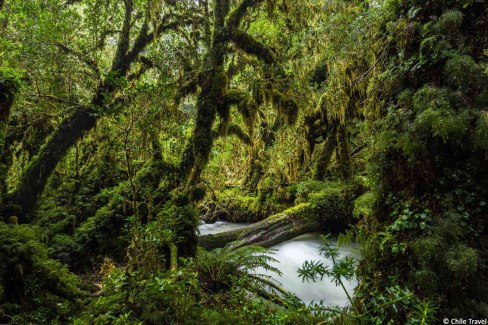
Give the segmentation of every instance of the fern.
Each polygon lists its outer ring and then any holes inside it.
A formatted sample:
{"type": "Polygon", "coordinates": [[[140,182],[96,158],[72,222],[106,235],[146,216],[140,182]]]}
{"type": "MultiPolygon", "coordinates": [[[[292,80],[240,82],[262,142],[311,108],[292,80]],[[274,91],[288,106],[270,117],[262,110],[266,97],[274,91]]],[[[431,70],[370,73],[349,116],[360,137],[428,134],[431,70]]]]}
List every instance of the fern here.
{"type": "Polygon", "coordinates": [[[219,291],[227,289],[238,282],[242,286],[249,290],[265,287],[270,288],[273,290],[282,291],[278,287],[274,287],[270,281],[271,277],[270,275],[255,272],[260,269],[281,275],[281,272],[270,264],[278,261],[271,256],[275,251],[256,246],[246,246],[234,250],[229,247],[219,248],[212,251],[207,251],[203,249],[199,249],[198,254],[198,266],[200,277],[206,285],[206,289],[210,291],[219,291]]]}

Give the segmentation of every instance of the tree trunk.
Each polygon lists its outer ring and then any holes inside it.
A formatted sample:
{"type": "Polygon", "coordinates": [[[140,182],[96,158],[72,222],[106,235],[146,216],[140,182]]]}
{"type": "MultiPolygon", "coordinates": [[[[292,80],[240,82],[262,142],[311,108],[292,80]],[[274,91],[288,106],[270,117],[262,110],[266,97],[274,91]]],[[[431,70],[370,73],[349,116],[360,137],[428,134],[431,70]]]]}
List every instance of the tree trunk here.
{"type": "Polygon", "coordinates": [[[9,163],[10,159],[7,157],[9,156],[5,151],[5,144],[6,128],[10,115],[11,107],[13,103],[16,90],[15,82],[10,80],[7,78],[4,80],[0,80],[0,206],[3,206],[2,201],[3,197],[6,192],[6,175],[10,164],[9,163]]]}
{"type": "MultiPolygon", "coordinates": [[[[19,217],[21,222],[28,222],[37,202],[38,197],[43,191],[48,179],[60,160],[73,145],[82,137],[84,133],[92,129],[96,124],[97,119],[93,108],[80,108],[72,115],[63,121],[58,129],[29,164],[22,176],[21,181],[15,192],[14,192],[6,199],[10,202],[18,206],[20,213],[19,217]]],[[[103,104],[103,98],[106,89],[100,88],[95,98],[93,99],[91,107],[101,107],[103,104]]]]}
{"type": "Polygon", "coordinates": [[[214,234],[200,236],[198,242],[200,246],[210,249],[221,247],[229,243],[234,249],[246,245],[254,245],[266,247],[272,246],[300,235],[307,233],[325,230],[335,232],[339,232],[344,229],[351,222],[352,201],[346,196],[331,195],[329,199],[324,200],[326,207],[318,205],[314,203],[303,203],[282,212],[269,217],[264,220],[240,229],[214,234]],[[335,204],[328,205],[328,201],[335,204]]]}
{"type": "Polygon", "coordinates": [[[63,121],[58,129],[32,160],[22,176],[20,184],[16,190],[8,199],[12,206],[16,206],[22,222],[30,222],[30,217],[37,203],[38,198],[43,191],[49,177],[58,163],[64,156],[69,149],[73,145],[88,131],[95,127],[98,115],[97,110],[106,105],[105,98],[110,97],[118,88],[114,80],[126,77],[132,65],[139,55],[154,38],[167,30],[176,28],[179,23],[160,24],[156,32],[149,32],[148,21],[143,22],[136,38],[131,42],[130,36],[132,27],[134,26],[132,17],[133,11],[133,1],[124,1],[125,7],[124,20],[116,51],[108,77],[101,82],[88,107],[80,108],[72,115],[63,121]]]}
{"type": "Polygon", "coordinates": [[[327,138],[319,158],[316,169],[315,176],[316,179],[322,181],[325,179],[326,173],[330,163],[333,153],[337,146],[337,141],[335,132],[332,132],[327,138]]]}
{"type": "Polygon", "coordinates": [[[228,81],[224,67],[224,59],[226,51],[226,46],[228,42],[225,35],[225,19],[229,11],[229,0],[217,0],[214,5],[214,12],[215,16],[213,33],[211,47],[204,61],[209,65],[203,72],[202,90],[199,95],[197,103],[197,115],[195,128],[191,138],[184,151],[181,162],[181,171],[187,186],[193,186],[198,183],[203,169],[208,161],[213,143],[212,127],[218,113],[222,113],[228,110],[228,105],[225,101],[225,97],[228,86],[228,81]]]}
{"type": "Polygon", "coordinates": [[[340,125],[337,132],[337,152],[338,162],[340,169],[341,174],[344,179],[349,179],[351,176],[351,168],[349,142],[346,125],[340,125]]]}
{"type": "Polygon", "coordinates": [[[301,216],[291,213],[284,212],[271,216],[264,220],[243,228],[222,233],[206,235],[199,237],[198,244],[208,249],[212,249],[224,246],[229,243],[235,248],[247,245],[254,245],[268,247],[306,233],[322,230],[321,223],[313,218],[302,219],[301,216]]]}

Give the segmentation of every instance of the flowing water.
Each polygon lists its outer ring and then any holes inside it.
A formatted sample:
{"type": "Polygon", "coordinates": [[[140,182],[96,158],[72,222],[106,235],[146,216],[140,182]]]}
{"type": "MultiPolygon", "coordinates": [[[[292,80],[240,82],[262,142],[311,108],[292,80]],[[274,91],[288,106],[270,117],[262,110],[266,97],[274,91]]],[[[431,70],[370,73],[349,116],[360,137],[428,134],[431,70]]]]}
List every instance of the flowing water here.
{"type": "MultiPolygon", "coordinates": [[[[283,274],[280,276],[276,274],[270,274],[277,283],[286,290],[293,293],[299,297],[303,302],[307,304],[313,301],[318,302],[322,300],[325,305],[341,306],[346,306],[348,303],[346,294],[340,286],[336,286],[331,280],[331,278],[325,278],[321,281],[307,283],[302,281],[298,276],[297,270],[301,267],[306,260],[310,261],[313,260],[324,262],[324,265],[332,266],[332,260],[320,255],[319,250],[321,246],[321,242],[319,238],[319,234],[312,233],[310,234],[305,234],[271,247],[276,249],[274,257],[280,262],[274,264],[283,274]]],[[[199,227],[201,235],[226,231],[240,228],[246,225],[219,221],[213,224],[203,224],[199,227]]],[[[357,247],[353,245],[339,247],[340,258],[348,255],[359,259],[359,253],[357,247]]],[[[349,281],[343,280],[346,288],[351,296],[354,289],[357,284],[356,280],[349,281]]],[[[336,247],[336,241],[331,241],[332,246],[336,247]]]]}

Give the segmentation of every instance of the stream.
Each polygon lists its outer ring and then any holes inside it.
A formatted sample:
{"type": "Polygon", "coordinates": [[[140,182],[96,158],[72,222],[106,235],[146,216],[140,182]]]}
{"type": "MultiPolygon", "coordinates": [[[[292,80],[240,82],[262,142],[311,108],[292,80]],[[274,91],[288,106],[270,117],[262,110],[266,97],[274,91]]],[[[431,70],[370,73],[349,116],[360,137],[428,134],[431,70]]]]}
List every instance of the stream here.
{"type": "MultiPolygon", "coordinates": [[[[330,278],[324,277],[322,281],[312,282],[308,283],[299,278],[297,270],[301,267],[304,261],[310,260],[322,261],[325,265],[332,266],[332,261],[319,254],[319,249],[321,246],[321,242],[317,233],[305,234],[271,247],[277,250],[273,256],[280,263],[271,263],[276,267],[284,274],[280,276],[274,273],[269,273],[280,286],[289,292],[293,293],[305,303],[316,302],[323,301],[324,305],[345,307],[348,303],[347,296],[341,287],[334,284],[330,278]]],[[[201,235],[211,234],[240,228],[246,226],[246,224],[238,224],[221,221],[218,221],[213,224],[202,224],[199,228],[201,235]]],[[[339,248],[340,259],[348,255],[359,258],[359,251],[353,243],[352,245],[344,245],[339,248]]],[[[352,295],[357,282],[356,280],[349,281],[343,280],[347,290],[352,295]]],[[[336,241],[331,241],[332,246],[336,247],[336,241]]]]}

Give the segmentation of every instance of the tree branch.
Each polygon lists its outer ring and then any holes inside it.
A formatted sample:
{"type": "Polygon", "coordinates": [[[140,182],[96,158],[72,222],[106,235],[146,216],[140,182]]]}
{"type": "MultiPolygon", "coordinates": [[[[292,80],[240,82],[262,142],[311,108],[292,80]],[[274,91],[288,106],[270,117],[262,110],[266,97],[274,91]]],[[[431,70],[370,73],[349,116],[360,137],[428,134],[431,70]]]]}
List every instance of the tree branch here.
{"type": "Polygon", "coordinates": [[[248,54],[253,55],[264,61],[265,63],[270,64],[274,63],[275,59],[273,54],[269,48],[264,45],[248,34],[244,32],[236,30],[231,33],[230,37],[231,41],[240,49],[248,54]]]}
{"type": "MultiPolygon", "coordinates": [[[[133,0],[124,0],[125,8],[124,22],[123,23],[122,30],[117,47],[116,53],[111,71],[116,72],[114,71],[123,70],[121,67],[125,64],[126,55],[129,49],[130,41],[130,37],[131,23],[133,7],[133,0]]],[[[120,71],[124,74],[125,74],[125,71],[120,71]]]]}
{"type": "Polygon", "coordinates": [[[264,0],[243,0],[236,9],[232,11],[229,15],[227,19],[226,26],[230,29],[236,29],[239,25],[247,11],[250,7],[260,4],[264,0]]]}
{"type": "Polygon", "coordinates": [[[227,130],[227,134],[229,135],[233,135],[239,138],[241,141],[250,146],[252,145],[252,142],[250,138],[239,126],[235,124],[232,124],[228,126],[227,130]]]}
{"type": "Polygon", "coordinates": [[[230,124],[224,129],[217,131],[213,131],[212,136],[215,139],[226,136],[231,135],[233,135],[240,139],[241,141],[247,145],[251,146],[252,144],[251,138],[237,125],[235,124],[230,124]]]}
{"type": "Polygon", "coordinates": [[[72,55],[89,67],[95,74],[98,79],[100,76],[100,72],[97,65],[94,60],[88,57],[83,53],[77,51],[69,47],[68,46],[58,42],[54,44],[64,52],[72,55]]]}
{"type": "Polygon", "coordinates": [[[238,89],[229,89],[224,96],[224,102],[228,105],[238,105],[250,99],[249,93],[238,89]]]}

